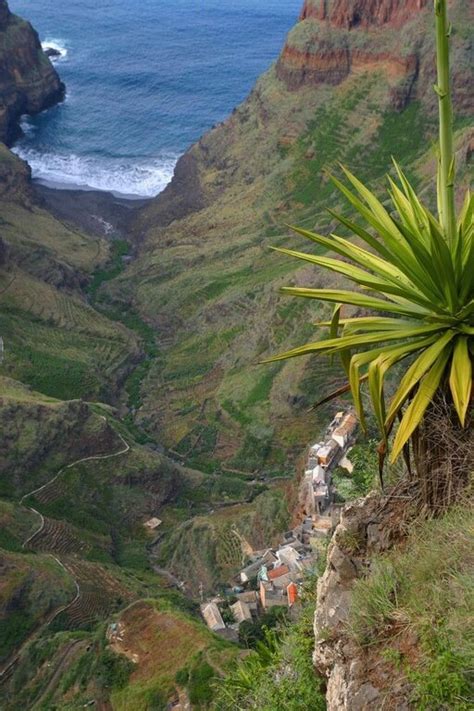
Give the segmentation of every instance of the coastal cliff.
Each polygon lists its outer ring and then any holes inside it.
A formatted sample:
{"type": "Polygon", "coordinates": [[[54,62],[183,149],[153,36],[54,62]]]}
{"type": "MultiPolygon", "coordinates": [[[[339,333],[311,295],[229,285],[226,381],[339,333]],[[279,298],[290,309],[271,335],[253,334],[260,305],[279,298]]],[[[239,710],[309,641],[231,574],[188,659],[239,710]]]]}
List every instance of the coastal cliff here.
{"type": "Polygon", "coordinates": [[[11,13],[6,0],[0,0],[0,140],[9,145],[18,137],[20,130],[18,121],[23,113],[35,114],[53,105],[64,97],[64,85],[42,48],[38,35],[31,25],[26,21],[11,13]]]}
{"type": "MultiPolygon", "coordinates": [[[[324,0],[305,0],[299,21],[289,35],[277,64],[277,74],[290,90],[295,90],[304,85],[339,84],[352,75],[360,75],[366,72],[382,72],[389,88],[393,107],[398,110],[404,108],[410,99],[421,98],[427,106],[433,103],[431,87],[435,80],[433,56],[432,33],[426,31],[431,15],[431,4],[426,0],[371,0],[367,2],[359,0],[337,0],[331,3],[324,0]]],[[[467,56],[458,55],[454,48],[453,66],[456,106],[465,104],[469,89],[467,56]]],[[[453,10],[469,11],[460,3],[452,3],[458,7],[453,10]]]]}

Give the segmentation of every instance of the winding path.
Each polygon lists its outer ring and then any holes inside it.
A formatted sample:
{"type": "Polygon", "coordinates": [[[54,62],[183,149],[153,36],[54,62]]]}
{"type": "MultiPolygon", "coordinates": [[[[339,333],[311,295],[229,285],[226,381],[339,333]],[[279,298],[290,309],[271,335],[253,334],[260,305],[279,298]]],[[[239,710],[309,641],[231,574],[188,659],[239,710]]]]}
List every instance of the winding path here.
{"type": "MultiPolygon", "coordinates": [[[[22,544],[23,549],[43,530],[45,523],[45,519],[43,515],[33,507],[24,504],[25,499],[43,490],[55,482],[64,471],[86,461],[110,459],[127,453],[131,448],[122,435],[114,430],[123,444],[123,448],[116,452],[110,454],[100,455],[93,455],[79,459],[63,467],[49,480],[41,486],[23,495],[18,503],[24,506],[38,516],[40,520],[39,528],[30,535],[22,544]]],[[[81,594],[80,586],[77,580],[59,558],[51,553],[48,553],[64,571],[66,571],[73,581],[76,589],[76,593],[73,599],[68,603],[60,607],[56,610],[27,638],[16,652],[13,657],[0,671],[0,681],[6,678],[18,660],[25,647],[31,642],[33,638],[39,636],[43,629],[49,626],[58,615],[66,610],[78,600],[81,594]]],[[[107,417],[100,415],[101,419],[107,423],[107,417]]]]}
{"type": "MultiPolygon", "coordinates": [[[[127,453],[130,449],[130,445],[128,444],[120,433],[116,432],[125,447],[117,452],[111,454],[101,455],[94,455],[82,458],[71,463],[61,468],[51,479],[41,486],[23,495],[20,500],[20,505],[22,505],[25,499],[43,490],[55,482],[64,471],[86,461],[97,460],[102,460],[112,458],[127,453]]],[[[23,542],[22,547],[25,548],[28,543],[43,530],[45,523],[43,515],[34,508],[30,506],[25,507],[40,517],[40,527],[23,542]]],[[[107,422],[106,417],[101,415],[100,418],[105,422],[107,422]]]]}

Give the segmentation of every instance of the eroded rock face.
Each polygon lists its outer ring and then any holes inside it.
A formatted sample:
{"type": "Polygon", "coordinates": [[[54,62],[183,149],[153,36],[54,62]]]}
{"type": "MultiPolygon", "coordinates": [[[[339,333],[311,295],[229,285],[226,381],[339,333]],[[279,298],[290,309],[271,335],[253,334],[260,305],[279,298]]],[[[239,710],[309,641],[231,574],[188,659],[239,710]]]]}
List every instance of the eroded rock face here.
{"type": "Polygon", "coordinates": [[[389,23],[395,25],[400,25],[422,9],[428,4],[428,0],[335,0],[331,2],[327,0],[305,0],[300,19],[306,19],[310,18],[328,21],[336,27],[341,27],[349,29],[360,26],[364,27],[379,26],[389,23]]]}
{"type": "Polygon", "coordinates": [[[349,77],[364,72],[384,72],[391,90],[393,108],[403,109],[409,99],[419,71],[420,58],[416,41],[400,42],[400,31],[409,39],[413,28],[413,39],[420,30],[418,24],[426,19],[427,0],[337,0],[330,2],[323,0],[305,0],[298,25],[290,34],[277,65],[278,76],[293,90],[309,85],[327,84],[338,85],[349,77]]]}
{"type": "Polygon", "coordinates": [[[24,113],[35,114],[51,106],[61,100],[64,95],[64,86],[49,59],[43,51],[37,34],[30,24],[10,12],[6,0],[0,0],[0,141],[10,144],[19,134],[19,118],[24,113]]]}
{"type": "MultiPolygon", "coordinates": [[[[350,77],[365,73],[382,73],[389,89],[392,107],[397,110],[403,110],[411,98],[421,99],[425,105],[434,105],[432,86],[435,81],[435,71],[432,4],[424,0],[305,0],[298,24],[290,33],[277,65],[277,74],[290,90],[295,91],[305,86],[338,85],[350,77]]],[[[451,49],[454,102],[458,111],[464,112],[472,103],[471,78],[469,57],[472,53],[472,46],[466,32],[453,33],[451,49]]],[[[474,5],[469,8],[453,1],[450,8],[450,15],[454,26],[460,27],[466,20],[466,10],[474,20],[474,5]]]]}
{"type": "Polygon", "coordinates": [[[314,660],[317,671],[327,679],[327,707],[329,711],[359,711],[384,708],[408,709],[410,689],[403,677],[388,676],[372,658],[368,652],[355,643],[348,633],[347,625],[349,617],[352,589],[356,580],[370,572],[371,556],[389,549],[404,536],[410,512],[401,510],[396,501],[390,501],[374,493],[364,499],[358,500],[345,507],[328,550],[328,558],[326,570],[318,582],[316,611],[314,624],[315,642],[314,660]]]}

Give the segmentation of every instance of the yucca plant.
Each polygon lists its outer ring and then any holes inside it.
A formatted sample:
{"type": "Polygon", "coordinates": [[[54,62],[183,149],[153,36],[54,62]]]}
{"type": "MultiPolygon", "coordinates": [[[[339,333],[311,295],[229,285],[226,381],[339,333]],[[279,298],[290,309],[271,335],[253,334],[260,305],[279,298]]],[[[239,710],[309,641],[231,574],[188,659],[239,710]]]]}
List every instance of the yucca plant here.
{"type": "MultiPolygon", "coordinates": [[[[435,88],[439,101],[439,124],[438,215],[434,215],[422,202],[399,165],[394,161],[396,180],[388,177],[388,208],[347,169],[342,168],[350,186],[333,177],[333,182],[349,202],[356,216],[354,221],[329,209],[330,214],[362,241],[364,248],[334,234],[326,236],[295,227],[294,231],[340,256],[344,260],[283,249],[277,251],[342,275],[359,286],[356,291],[289,287],[283,288],[285,294],[335,303],[333,320],[318,324],[329,328],[329,337],[273,357],[271,361],[309,354],[340,354],[348,377],[348,383],[360,421],[365,424],[360,383],[367,381],[373,409],[382,433],[382,461],[390,443],[392,462],[403,452],[407,458],[410,441],[419,476],[430,479],[426,467],[429,457],[427,437],[430,419],[439,419],[439,402],[445,403],[442,417],[448,417],[443,426],[465,433],[468,425],[472,386],[472,359],[474,340],[474,252],[473,201],[468,191],[458,218],[455,211],[453,133],[449,59],[449,27],[446,0],[435,0],[438,82],[435,88]],[[386,403],[384,379],[395,365],[401,378],[393,397],[386,403]],[[348,304],[374,313],[369,316],[342,318],[341,307],[348,304]],[[392,443],[391,433],[398,420],[392,443]]],[[[436,506],[441,495],[451,500],[456,489],[449,480],[450,493],[430,491],[425,497],[427,505],[436,506]]]]}

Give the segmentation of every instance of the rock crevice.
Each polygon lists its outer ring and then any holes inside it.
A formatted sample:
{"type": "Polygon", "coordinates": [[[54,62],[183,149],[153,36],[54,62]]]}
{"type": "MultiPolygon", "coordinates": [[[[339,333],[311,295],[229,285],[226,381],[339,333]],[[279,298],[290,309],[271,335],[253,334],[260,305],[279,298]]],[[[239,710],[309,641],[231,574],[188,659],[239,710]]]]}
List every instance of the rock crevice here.
{"type": "Polygon", "coordinates": [[[409,709],[410,688],[402,673],[389,675],[386,670],[381,669],[380,660],[356,643],[350,632],[349,622],[352,590],[356,581],[370,573],[372,556],[390,549],[406,535],[408,521],[411,515],[410,509],[403,510],[396,499],[387,499],[373,492],[367,497],[350,504],[343,509],[339,523],[329,546],[326,570],[318,582],[317,601],[314,624],[315,640],[314,662],[317,670],[326,681],[328,711],[362,711],[366,709],[395,708],[399,710],[409,709]]]}

